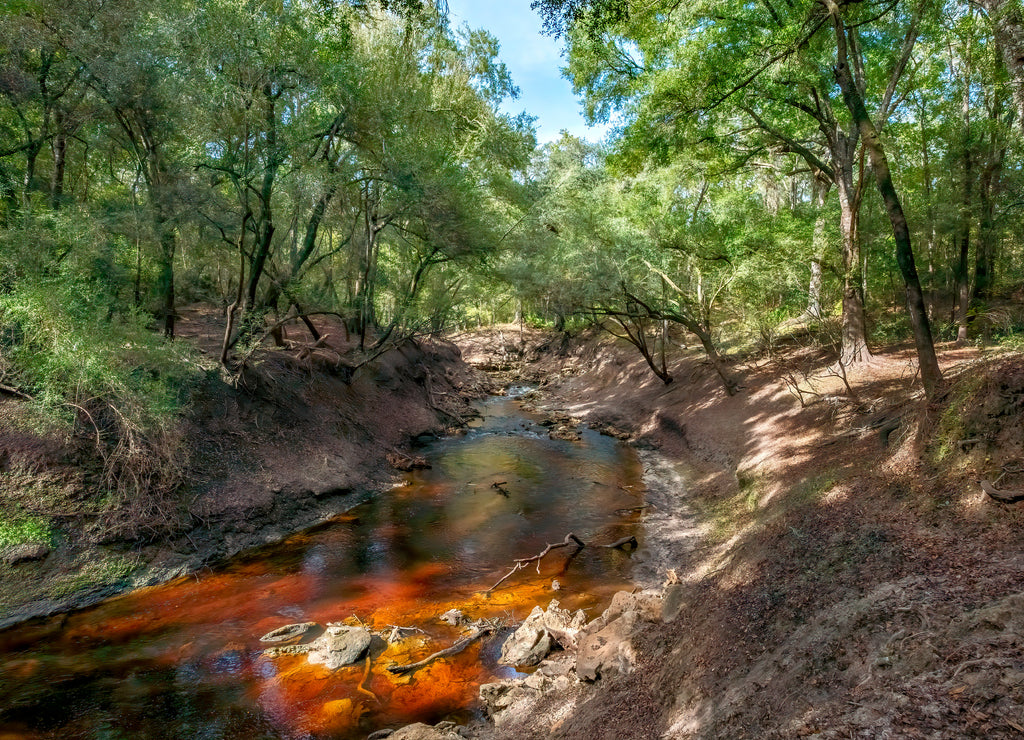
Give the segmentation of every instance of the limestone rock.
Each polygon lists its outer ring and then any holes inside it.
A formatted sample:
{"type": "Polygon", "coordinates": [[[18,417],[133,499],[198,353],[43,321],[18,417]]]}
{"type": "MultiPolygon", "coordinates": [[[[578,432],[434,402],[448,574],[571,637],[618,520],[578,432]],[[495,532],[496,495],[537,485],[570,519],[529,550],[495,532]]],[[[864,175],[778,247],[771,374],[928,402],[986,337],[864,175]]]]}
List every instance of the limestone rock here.
{"type": "Polygon", "coordinates": [[[308,654],[313,647],[310,645],[300,645],[275,646],[265,649],[262,654],[267,657],[273,658],[281,656],[308,654]]]}
{"type": "Polygon", "coordinates": [[[635,663],[635,655],[631,641],[631,636],[637,620],[637,612],[629,611],[595,632],[589,632],[581,639],[576,660],[576,673],[581,680],[591,681],[614,675],[625,675],[631,672],[635,663]]]}
{"type": "Polygon", "coordinates": [[[443,721],[432,727],[422,723],[416,723],[402,728],[387,736],[388,740],[463,740],[471,736],[465,728],[448,721],[443,721]]]}
{"type": "Polygon", "coordinates": [[[306,622],[304,623],[289,624],[271,631],[260,638],[260,642],[269,643],[282,643],[300,640],[309,636],[320,627],[316,622],[306,622]]]}
{"type": "Polygon", "coordinates": [[[528,716],[534,704],[546,694],[557,691],[566,691],[573,685],[573,681],[566,675],[553,677],[538,671],[524,679],[505,680],[494,683],[481,685],[479,695],[487,713],[497,726],[523,720],[528,716]]]}
{"type": "Polygon", "coordinates": [[[558,600],[552,600],[547,610],[542,609],[538,604],[514,633],[508,637],[502,647],[500,663],[513,666],[530,666],[537,665],[557,646],[567,649],[576,648],[577,636],[585,624],[586,618],[581,609],[574,614],[560,608],[558,600]]]}
{"type": "Polygon", "coordinates": [[[365,629],[340,625],[329,625],[326,633],[309,645],[310,649],[306,657],[310,664],[322,664],[330,670],[335,670],[341,667],[354,663],[359,660],[370,646],[372,635],[365,629]]]}

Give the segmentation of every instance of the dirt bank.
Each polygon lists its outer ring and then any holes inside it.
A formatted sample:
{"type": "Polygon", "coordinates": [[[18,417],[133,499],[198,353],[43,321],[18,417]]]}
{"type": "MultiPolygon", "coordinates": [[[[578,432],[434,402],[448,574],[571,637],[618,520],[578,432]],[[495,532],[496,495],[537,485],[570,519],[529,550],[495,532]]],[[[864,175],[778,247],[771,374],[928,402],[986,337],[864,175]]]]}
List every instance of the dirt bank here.
{"type": "Polygon", "coordinates": [[[669,491],[658,493],[650,521],[668,532],[700,530],[699,542],[646,556],[644,579],[677,581],[678,614],[672,622],[642,622],[631,635],[634,671],[550,694],[532,709],[528,720],[487,731],[495,737],[618,738],[861,737],[1020,738],[1024,732],[1024,504],[997,504],[982,493],[978,480],[999,481],[999,489],[1024,490],[1024,375],[1021,356],[943,346],[939,354],[950,385],[941,400],[928,406],[916,392],[910,349],[883,350],[872,365],[849,369],[846,386],[826,355],[795,347],[741,365],[743,391],[728,398],[699,353],[676,346],[670,361],[677,381],[667,387],[655,378],[633,351],[598,335],[569,338],[510,328],[456,338],[469,361],[542,380],[540,404],[629,435],[636,445],[653,450],[651,472],[669,491]]]}
{"type": "MultiPolygon", "coordinates": [[[[393,483],[399,470],[416,465],[416,440],[446,432],[474,414],[468,402],[491,389],[489,378],[464,364],[455,345],[438,341],[406,342],[351,372],[362,359],[339,326],[325,326],[330,335],[325,345],[311,352],[306,348],[258,353],[239,383],[211,371],[177,430],[183,451],[185,485],[148,501],[114,499],[100,487],[100,461],[89,436],[67,438],[41,434],[18,422],[24,401],[0,397],[0,478],[0,504],[5,512],[45,523],[29,549],[0,548],[0,628],[30,617],[81,607],[126,589],[159,582],[209,565],[249,547],[281,539],[288,534],[334,516],[393,483]]],[[[196,307],[183,311],[179,335],[210,357],[216,357],[222,320],[212,308],[196,307]]]]}

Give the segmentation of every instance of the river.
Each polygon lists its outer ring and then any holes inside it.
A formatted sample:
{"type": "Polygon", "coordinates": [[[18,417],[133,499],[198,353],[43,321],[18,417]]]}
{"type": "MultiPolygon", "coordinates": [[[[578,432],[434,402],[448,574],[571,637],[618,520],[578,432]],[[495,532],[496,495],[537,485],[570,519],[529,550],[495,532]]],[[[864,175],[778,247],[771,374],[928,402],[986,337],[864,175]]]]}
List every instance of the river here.
{"type": "Polygon", "coordinates": [[[491,593],[486,592],[518,559],[534,555],[572,531],[587,543],[604,544],[634,533],[642,541],[637,509],[643,502],[642,469],[632,448],[584,428],[579,442],[550,439],[540,417],[522,411],[513,393],[481,403],[481,418],[463,435],[431,442],[420,451],[433,467],[411,473],[392,491],[380,494],[328,523],[234,559],[217,569],[117,597],[90,609],[27,623],[0,633],[0,740],[19,738],[157,739],[364,738],[376,729],[473,716],[479,684],[517,673],[496,663],[505,631],[406,676],[391,675],[386,666],[416,661],[455,642],[465,633],[438,618],[450,609],[459,609],[471,619],[503,618],[508,624],[556,597],[563,607],[584,609],[595,617],[618,589],[631,587],[629,553],[596,547],[554,551],[541,564],[518,572],[491,593]],[[259,637],[292,622],[346,622],[363,624],[385,636],[400,626],[402,639],[387,645],[382,639],[369,661],[332,671],[308,664],[304,656],[264,657],[259,637]]]}

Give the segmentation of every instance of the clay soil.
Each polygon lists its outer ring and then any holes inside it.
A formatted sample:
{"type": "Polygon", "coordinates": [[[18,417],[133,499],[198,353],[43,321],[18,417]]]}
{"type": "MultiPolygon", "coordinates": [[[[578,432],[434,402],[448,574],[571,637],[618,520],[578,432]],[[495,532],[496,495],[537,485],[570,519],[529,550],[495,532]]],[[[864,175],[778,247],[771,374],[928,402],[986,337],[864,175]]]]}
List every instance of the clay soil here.
{"type": "MultiPolygon", "coordinates": [[[[90,429],[72,437],[43,434],[18,421],[26,415],[22,400],[0,396],[0,508],[45,517],[53,523],[52,550],[44,559],[13,563],[0,560],[0,626],[93,603],[114,593],[192,572],[253,546],[280,540],[291,533],[330,518],[393,484],[399,472],[417,466],[416,440],[445,433],[474,415],[469,401],[491,390],[491,380],[462,362],[456,345],[438,340],[409,341],[374,358],[359,350],[338,321],[321,317],[317,323],[326,340],[314,349],[301,325],[285,327],[290,341],[287,349],[263,348],[252,356],[240,378],[211,368],[175,432],[183,482],[173,490],[148,497],[113,497],[101,486],[101,464],[90,429]]],[[[216,369],[224,323],[222,312],[206,305],[182,309],[177,340],[193,344],[204,366],[216,369]]]]}
{"type": "Polygon", "coordinates": [[[736,396],[727,397],[698,351],[675,345],[669,362],[676,379],[668,386],[657,380],[632,349],[597,333],[571,337],[508,327],[454,337],[470,363],[541,383],[535,404],[564,412],[655,451],[683,471],[676,513],[695,520],[702,536],[687,551],[649,554],[667,581],[683,583],[683,609],[671,623],[646,624],[634,638],[638,664],[631,675],[596,681],[566,709],[566,696],[548,696],[535,708],[531,722],[497,730],[497,737],[576,738],[1024,738],[1024,504],[997,504],[981,491],[978,480],[998,481],[998,489],[1024,490],[1024,363],[1020,355],[943,346],[939,352],[948,387],[931,405],[919,395],[910,347],[882,349],[871,364],[848,369],[845,383],[833,357],[800,341],[737,365],[743,387],[736,396]]]}

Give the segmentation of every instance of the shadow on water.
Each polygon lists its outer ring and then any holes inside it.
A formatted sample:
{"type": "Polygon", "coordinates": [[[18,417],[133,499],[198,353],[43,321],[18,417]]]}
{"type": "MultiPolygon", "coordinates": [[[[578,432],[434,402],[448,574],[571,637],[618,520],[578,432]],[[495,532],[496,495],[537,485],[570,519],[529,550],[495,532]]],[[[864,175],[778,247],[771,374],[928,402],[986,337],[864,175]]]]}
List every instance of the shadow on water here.
{"type": "Polygon", "coordinates": [[[480,421],[464,436],[435,441],[421,451],[434,467],[408,475],[403,484],[324,525],[235,559],[215,571],[129,594],[84,611],[0,632],[0,738],[362,738],[373,729],[471,714],[479,684],[515,672],[496,664],[501,638],[488,640],[406,676],[392,676],[386,666],[415,661],[453,643],[462,633],[437,618],[454,607],[472,618],[524,617],[534,605],[556,598],[566,607],[598,611],[616,590],[629,585],[629,556],[621,551],[587,547],[572,558],[566,550],[551,554],[539,567],[522,570],[489,595],[485,593],[519,558],[531,556],[572,531],[585,541],[602,544],[636,532],[636,518],[616,511],[637,505],[641,494],[641,468],[631,448],[586,429],[580,442],[551,440],[537,419],[522,412],[512,396],[482,403],[480,421]],[[398,626],[422,630],[390,646],[381,641],[371,661],[333,671],[308,664],[304,656],[264,657],[259,636],[292,621],[339,622],[353,617],[376,631],[398,626]]]}

